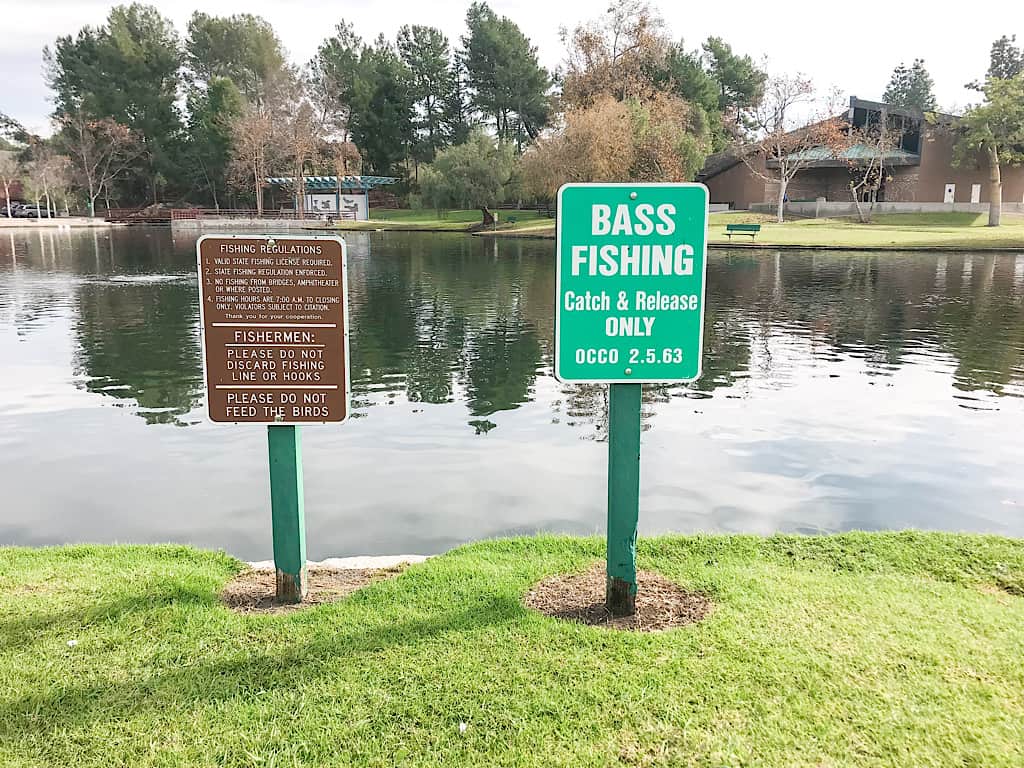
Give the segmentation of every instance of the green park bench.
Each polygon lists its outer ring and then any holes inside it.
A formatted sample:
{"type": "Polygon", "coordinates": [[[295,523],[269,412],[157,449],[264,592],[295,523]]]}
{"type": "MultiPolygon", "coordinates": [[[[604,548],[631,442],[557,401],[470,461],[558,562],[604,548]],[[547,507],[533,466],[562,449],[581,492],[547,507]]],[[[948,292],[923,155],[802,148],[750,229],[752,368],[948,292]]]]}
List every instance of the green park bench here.
{"type": "Polygon", "coordinates": [[[736,234],[750,235],[753,241],[761,228],[761,224],[745,224],[739,223],[737,224],[726,224],[726,234],[730,240],[733,235],[736,234]]]}

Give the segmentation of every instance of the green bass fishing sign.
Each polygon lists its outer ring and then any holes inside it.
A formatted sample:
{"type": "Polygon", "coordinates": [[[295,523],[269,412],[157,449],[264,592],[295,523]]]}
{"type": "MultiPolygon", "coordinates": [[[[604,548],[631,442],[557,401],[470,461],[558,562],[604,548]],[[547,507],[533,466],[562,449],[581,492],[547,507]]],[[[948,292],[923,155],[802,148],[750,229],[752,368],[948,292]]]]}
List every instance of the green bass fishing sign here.
{"type": "Polygon", "coordinates": [[[700,377],[705,290],[708,190],[701,184],[661,184],[597,183],[565,185],[560,189],[558,207],[556,340],[555,375],[561,381],[595,383],[660,383],[692,381],[700,377]]]}

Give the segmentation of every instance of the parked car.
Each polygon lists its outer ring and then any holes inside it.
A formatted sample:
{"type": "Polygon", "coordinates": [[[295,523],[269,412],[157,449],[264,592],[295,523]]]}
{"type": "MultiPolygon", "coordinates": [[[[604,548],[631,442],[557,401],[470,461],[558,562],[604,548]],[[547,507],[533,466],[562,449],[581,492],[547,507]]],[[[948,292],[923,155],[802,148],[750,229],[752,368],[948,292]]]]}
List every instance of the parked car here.
{"type": "MultiPolygon", "coordinates": [[[[10,206],[10,217],[15,217],[18,211],[24,205],[23,203],[11,201],[10,206]]],[[[8,207],[6,203],[0,204],[0,217],[8,218],[8,207]]]]}
{"type": "Polygon", "coordinates": [[[19,208],[17,212],[14,214],[16,218],[50,218],[50,213],[46,208],[33,205],[24,205],[19,208]]]}

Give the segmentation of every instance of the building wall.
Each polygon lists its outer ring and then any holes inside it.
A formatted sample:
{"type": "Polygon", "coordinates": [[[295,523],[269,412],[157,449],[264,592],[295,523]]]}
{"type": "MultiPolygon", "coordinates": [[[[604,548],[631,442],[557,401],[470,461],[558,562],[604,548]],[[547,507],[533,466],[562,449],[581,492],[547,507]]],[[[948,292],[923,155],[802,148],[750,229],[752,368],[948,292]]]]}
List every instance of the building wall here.
{"type": "MultiPolygon", "coordinates": [[[[871,206],[865,203],[865,208],[875,214],[890,213],[949,213],[953,212],[982,214],[988,212],[988,203],[958,203],[946,204],[939,202],[879,202],[871,206]]],[[[785,212],[809,217],[822,218],[857,215],[858,211],[855,202],[793,202],[786,205],[785,212]]],[[[1024,203],[1003,202],[1003,213],[1024,214],[1024,203]]],[[[753,211],[771,214],[776,213],[774,204],[762,203],[751,206],[753,211]]]]}
{"type": "MultiPolygon", "coordinates": [[[[316,211],[337,216],[338,212],[336,193],[332,192],[328,193],[311,193],[306,195],[306,210],[311,212],[316,211]]],[[[368,220],[368,212],[367,195],[363,193],[356,194],[341,194],[341,211],[354,211],[356,220],[368,220]]]]}
{"type": "MultiPolygon", "coordinates": [[[[812,201],[824,196],[827,200],[850,200],[849,184],[850,180],[850,175],[846,168],[818,168],[805,171],[797,174],[790,182],[787,189],[787,196],[789,201],[812,201]]],[[[770,202],[777,203],[778,184],[774,184],[770,196],[770,202]]]]}
{"type": "MultiPolygon", "coordinates": [[[[928,203],[944,203],[946,184],[955,184],[954,203],[972,203],[972,185],[980,184],[980,203],[989,203],[991,187],[986,160],[980,156],[975,163],[966,163],[960,166],[953,165],[954,136],[947,128],[928,125],[922,138],[920,165],[891,168],[885,185],[884,198],[885,202],[928,203]]],[[[777,202],[778,184],[762,180],[742,162],[731,168],[706,180],[712,202],[731,203],[733,208],[745,209],[756,204],[777,202]]],[[[849,189],[850,175],[846,168],[811,168],[798,173],[788,186],[787,195],[790,201],[811,200],[823,197],[829,202],[845,203],[851,200],[849,189]]],[[[1004,204],[1024,203],[1024,166],[1006,166],[1002,167],[1002,197],[1004,204]]]]}
{"type": "MultiPolygon", "coordinates": [[[[953,165],[953,152],[954,136],[950,131],[941,127],[930,126],[926,131],[922,141],[921,165],[916,169],[919,173],[914,190],[916,197],[910,198],[915,201],[943,202],[946,184],[955,184],[954,203],[971,203],[972,184],[980,184],[980,202],[985,203],[990,201],[991,184],[986,160],[980,155],[974,163],[965,163],[958,167],[953,165]]],[[[1024,167],[1002,166],[1002,200],[1008,203],[1024,203],[1024,167]]]]}
{"type": "Polygon", "coordinates": [[[715,203],[727,203],[734,209],[748,209],[751,204],[765,201],[765,181],[752,172],[745,163],[739,162],[734,166],[704,181],[709,190],[710,202],[715,203]]]}

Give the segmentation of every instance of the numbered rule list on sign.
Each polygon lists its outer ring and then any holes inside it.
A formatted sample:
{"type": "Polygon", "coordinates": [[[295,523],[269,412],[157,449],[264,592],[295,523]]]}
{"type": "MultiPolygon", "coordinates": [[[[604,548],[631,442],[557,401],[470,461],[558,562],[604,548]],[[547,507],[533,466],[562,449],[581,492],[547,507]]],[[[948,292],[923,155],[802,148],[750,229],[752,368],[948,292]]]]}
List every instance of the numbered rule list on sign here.
{"type": "Polygon", "coordinates": [[[347,319],[345,253],[344,243],[337,237],[298,237],[284,236],[202,236],[197,245],[205,375],[209,418],[214,422],[299,424],[345,421],[348,409],[347,319]]]}
{"type": "Polygon", "coordinates": [[[614,383],[687,382],[699,377],[701,370],[708,206],[708,190],[701,184],[570,184],[560,188],[558,210],[556,341],[556,377],[567,382],[614,383]]]}

